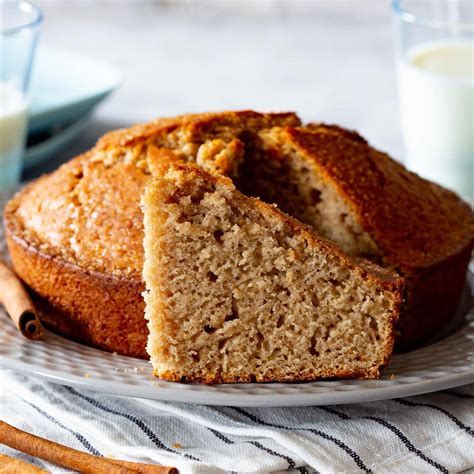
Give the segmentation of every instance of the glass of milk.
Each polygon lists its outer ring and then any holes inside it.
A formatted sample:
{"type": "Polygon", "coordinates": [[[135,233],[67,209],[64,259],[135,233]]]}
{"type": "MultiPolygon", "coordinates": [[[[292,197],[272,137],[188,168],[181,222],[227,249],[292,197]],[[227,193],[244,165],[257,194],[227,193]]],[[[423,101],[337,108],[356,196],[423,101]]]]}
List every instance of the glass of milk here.
{"type": "Polygon", "coordinates": [[[0,0],[0,190],[8,188],[17,183],[20,179],[22,168],[22,158],[24,153],[27,128],[28,87],[31,69],[39,30],[42,20],[42,14],[38,7],[27,1],[5,0],[0,0]]]}
{"type": "Polygon", "coordinates": [[[393,7],[398,48],[397,63],[401,121],[406,150],[405,163],[408,168],[422,176],[453,190],[474,203],[474,0],[393,0],[393,7]]]}

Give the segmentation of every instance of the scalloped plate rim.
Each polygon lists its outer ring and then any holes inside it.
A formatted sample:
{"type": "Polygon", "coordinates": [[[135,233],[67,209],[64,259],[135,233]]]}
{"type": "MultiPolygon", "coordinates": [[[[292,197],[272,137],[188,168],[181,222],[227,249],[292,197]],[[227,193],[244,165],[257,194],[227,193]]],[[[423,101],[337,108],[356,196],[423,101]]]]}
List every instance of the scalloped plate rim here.
{"type": "MultiPolygon", "coordinates": [[[[259,383],[210,385],[186,384],[165,381],[154,378],[148,361],[108,353],[80,344],[48,331],[44,341],[28,341],[18,332],[4,310],[0,307],[0,367],[27,374],[58,384],[127,397],[221,406],[264,407],[283,407],[367,402],[432,392],[474,382],[474,312],[471,299],[473,278],[472,272],[467,272],[467,284],[458,310],[452,322],[456,330],[431,344],[407,353],[395,354],[379,380],[336,380],[293,383],[259,383]],[[455,326],[457,319],[461,326],[455,326]]],[[[7,257],[2,227],[0,222],[0,256],[7,257]]],[[[6,200],[16,190],[12,189],[9,193],[0,193],[0,201],[6,200]]]]}
{"type": "MultiPolygon", "coordinates": [[[[251,394],[247,393],[209,393],[213,386],[209,386],[209,391],[182,390],[183,384],[159,381],[160,383],[173,384],[175,389],[163,391],[158,387],[153,386],[154,381],[150,380],[150,387],[139,387],[145,392],[140,394],[128,384],[91,378],[80,377],[75,375],[64,376],[59,375],[53,370],[41,368],[36,369],[30,368],[26,362],[17,362],[10,358],[8,364],[0,363],[2,367],[29,375],[35,376],[52,383],[89,390],[95,392],[135,398],[219,406],[256,407],[274,407],[307,406],[349,404],[375,401],[424,394],[474,383],[474,371],[456,374],[435,380],[424,380],[411,384],[391,385],[383,387],[376,387],[364,386],[363,390],[355,391],[334,390],[330,392],[294,394],[270,393],[251,394]],[[209,400],[214,394],[220,398],[209,400]]],[[[378,380],[366,381],[375,384],[378,380]]],[[[238,384],[244,386],[259,384],[238,384]]],[[[186,388],[194,386],[185,384],[186,388]]]]}
{"type": "MultiPolygon", "coordinates": [[[[131,365],[121,372],[144,372],[138,377],[147,377],[145,386],[144,379],[140,379],[141,386],[129,382],[109,380],[94,376],[87,377],[87,366],[82,366],[83,376],[64,372],[60,367],[51,369],[40,364],[33,364],[9,355],[0,347],[1,367],[35,376],[53,383],[122,396],[167,401],[213,405],[274,407],[319,405],[366,402],[405,396],[411,396],[459,386],[474,382],[474,368],[457,373],[432,377],[413,382],[397,383],[397,379],[326,381],[320,381],[299,383],[233,384],[212,385],[186,384],[162,381],[151,376],[151,367],[148,361],[107,353],[75,342],[46,330],[46,341],[26,341],[16,330],[4,311],[0,311],[0,333],[4,333],[4,337],[14,338],[19,348],[19,357],[28,358],[21,350],[45,354],[50,348],[53,352],[64,345],[69,355],[81,352],[94,359],[100,356],[108,370],[118,370],[115,375],[122,371],[112,365],[114,360],[121,365],[131,365]],[[282,394],[282,390],[290,391],[282,394]]],[[[396,354],[391,362],[402,363],[406,355],[414,355],[427,351],[435,352],[444,345],[466,333],[466,337],[473,338],[472,324],[466,319],[464,325],[453,334],[429,346],[404,354],[396,354]]],[[[384,371],[386,377],[390,371],[390,364],[384,371]]],[[[473,314],[469,310],[467,315],[473,314]]]]}

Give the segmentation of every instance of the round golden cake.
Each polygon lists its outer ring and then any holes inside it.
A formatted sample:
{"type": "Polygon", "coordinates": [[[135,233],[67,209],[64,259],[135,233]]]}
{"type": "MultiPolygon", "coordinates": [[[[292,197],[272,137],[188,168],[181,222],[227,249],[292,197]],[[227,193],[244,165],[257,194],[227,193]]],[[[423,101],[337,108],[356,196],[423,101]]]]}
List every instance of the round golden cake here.
{"type": "Polygon", "coordinates": [[[404,277],[407,289],[399,326],[398,346],[409,348],[424,341],[449,322],[459,300],[472,247],[474,223],[471,208],[453,193],[410,173],[387,156],[373,149],[356,133],[335,126],[311,125],[301,128],[299,119],[292,113],[270,114],[243,111],[182,116],[172,119],[163,119],[105,135],[92,150],[70,161],[51,174],[40,178],[20,191],[5,207],[4,220],[7,242],[15,271],[27,284],[47,326],[72,339],[108,351],[147,359],[145,348],[148,334],[144,312],[142,272],[143,268],[143,217],[139,204],[149,176],[171,161],[194,162],[202,168],[232,177],[244,194],[257,195],[311,226],[352,255],[363,256],[394,270],[404,277]],[[331,186],[334,201],[344,202],[348,210],[327,220],[325,228],[306,213],[311,207],[321,211],[320,192],[317,188],[302,193],[294,184],[286,164],[295,152],[305,160],[295,174],[306,186],[313,167],[331,186]],[[352,251],[334,231],[342,223],[355,240],[363,238],[371,245],[352,251]],[[263,136],[271,142],[264,153],[259,145],[263,136]],[[348,215],[354,215],[355,227],[347,226],[348,215]],[[254,173],[247,172],[255,164],[254,173]]]}

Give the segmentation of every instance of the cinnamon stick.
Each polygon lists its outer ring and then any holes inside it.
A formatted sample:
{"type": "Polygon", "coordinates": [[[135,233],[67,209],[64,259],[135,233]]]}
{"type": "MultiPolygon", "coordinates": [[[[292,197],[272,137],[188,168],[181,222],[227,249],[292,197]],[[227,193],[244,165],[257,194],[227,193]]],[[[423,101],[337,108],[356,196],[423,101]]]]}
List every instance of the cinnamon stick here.
{"type": "Polygon", "coordinates": [[[5,263],[0,260],[0,303],[2,303],[10,317],[23,335],[27,338],[37,340],[43,338],[44,330],[33,304],[23,285],[20,280],[10,268],[5,263]]]}
{"type": "Polygon", "coordinates": [[[16,459],[6,455],[0,454],[0,473],[17,474],[47,474],[49,473],[45,470],[37,467],[31,464],[18,459],[16,459]]]}
{"type": "Polygon", "coordinates": [[[87,474],[179,474],[176,468],[124,461],[95,456],[84,452],[73,449],[55,442],[44,439],[23,431],[0,420],[0,443],[22,452],[42,459],[72,470],[87,474]]]}

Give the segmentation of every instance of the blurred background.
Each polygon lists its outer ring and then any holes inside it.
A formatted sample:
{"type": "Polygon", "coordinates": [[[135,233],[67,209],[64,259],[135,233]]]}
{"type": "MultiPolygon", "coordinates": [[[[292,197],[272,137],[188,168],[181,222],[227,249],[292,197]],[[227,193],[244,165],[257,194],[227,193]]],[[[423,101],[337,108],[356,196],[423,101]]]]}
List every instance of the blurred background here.
{"type": "MultiPolygon", "coordinates": [[[[260,111],[296,110],[303,119],[338,123],[359,130],[375,146],[387,151],[396,158],[401,158],[402,148],[397,104],[393,38],[391,26],[390,2],[386,0],[222,0],[210,1],[156,0],[35,0],[45,14],[38,50],[64,50],[83,54],[108,62],[117,67],[121,75],[121,86],[99,106],[81,134],[65,149],[41,165],[27,170],[24,178],[30,178],[56,167],[59,163],[88,148],[107,130],[163,116],[192,112],[250,108],[260,111]]],[[[95,74],[94,67],[76,73],[78,83],[95,74]]]]}

